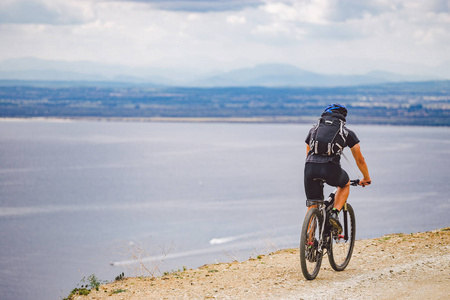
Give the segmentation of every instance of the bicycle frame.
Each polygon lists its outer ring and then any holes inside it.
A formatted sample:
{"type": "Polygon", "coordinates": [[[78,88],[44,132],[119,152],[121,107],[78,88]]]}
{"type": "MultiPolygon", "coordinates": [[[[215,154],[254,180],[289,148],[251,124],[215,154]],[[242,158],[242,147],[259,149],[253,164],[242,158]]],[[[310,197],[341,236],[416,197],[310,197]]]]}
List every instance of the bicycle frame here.
{"type": "Polygon", "coordinates": [[[328,206],[332,205],[334,202],[334,198],[337,191],[337,187],[328,197],[328,198],[321,203],[319,203],[317,208],[320,210],[323,217],[323,219],[320,231],[320,239],[318,247],[318,252],[322,254],[323,252],[323,248],[324,242],[326,238],[325,233],[325,225],[327,222],[327,213],[326,211],[328,206]]]}
{"type": "MultiPolygon", "coordinates": [[[[335,195],[338,189],[337,188],[332,192],[331,192],[327,199],[322,201],[317,201],[317,207],[320,211],[323,217],[323,220],[319,234],[320,238],[318,246],[318,252],[322,254],[323,253],[324,243],[326,239],[325,233],[329,233],[325,231],[325,225],[327,222],[327,208],[334,203],[335,195]]],[[[347,201],[343,207],[344,225],[343,223],[344,240],[347,241],[349,237],[348,236],[348,224],[347,205],[347,201]]],[[[351,180],[350,184],[356,187],[359,183],[359,180],[351,180]]]]}

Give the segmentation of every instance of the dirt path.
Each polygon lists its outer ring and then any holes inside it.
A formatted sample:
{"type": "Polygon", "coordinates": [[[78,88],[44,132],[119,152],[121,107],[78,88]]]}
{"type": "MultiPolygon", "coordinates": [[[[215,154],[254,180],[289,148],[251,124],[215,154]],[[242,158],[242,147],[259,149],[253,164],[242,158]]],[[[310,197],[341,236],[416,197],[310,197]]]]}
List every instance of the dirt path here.
{"type": "Polygon", "coordinates": [[[239,263],[238,262],[209,265],[197,269],[174,273],[160,278],[128,278],[101,286],[99,291],[93,291],[87,296],[77,296],[73,299],[206,299],[210,298],[225,299],[316,299],[321,298],[344,299],[450,299],[450,228],[430,232],[411,234],[394,234],[375,239],[357,241],[351,262],[344,272],[334,272],[325,257],[318,277],[312,281],[305,280],[301,274],[298,249],[288,249],[239,263]]]}

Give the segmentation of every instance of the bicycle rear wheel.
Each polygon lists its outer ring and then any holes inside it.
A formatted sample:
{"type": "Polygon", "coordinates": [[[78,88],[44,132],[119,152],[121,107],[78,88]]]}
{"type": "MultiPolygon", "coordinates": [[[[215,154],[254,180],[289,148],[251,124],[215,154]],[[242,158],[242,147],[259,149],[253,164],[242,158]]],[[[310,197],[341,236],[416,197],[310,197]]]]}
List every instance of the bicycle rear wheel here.
{"type": "Polygon", "coordinates": [[[355,240],[355,229],[356,231],[355,215],[352,207],[350,204],[346,204],[346,205],[339,215],[339,220],[343,228],[343,232],[339,235],[332,231],[331,238],[329,253],[328,258],[331,266],[334,270],[339,271],[343,271],[348,265],[350,261],[352,254],[354,246],[355,240]]]}
{"type": "Polygon", "coordinates": [[[323,220],[322,216],[317,208],[313,208],[308,211],[305,217],[303,224],[301,233],[300,246],[300,260],[302,272],[304,276],[307,280],[311,280],[315,279],[319,272],[322,260],[322,254],[318,250],[318,246],[320,238],[320,233],[322,221],[323,220]]]}

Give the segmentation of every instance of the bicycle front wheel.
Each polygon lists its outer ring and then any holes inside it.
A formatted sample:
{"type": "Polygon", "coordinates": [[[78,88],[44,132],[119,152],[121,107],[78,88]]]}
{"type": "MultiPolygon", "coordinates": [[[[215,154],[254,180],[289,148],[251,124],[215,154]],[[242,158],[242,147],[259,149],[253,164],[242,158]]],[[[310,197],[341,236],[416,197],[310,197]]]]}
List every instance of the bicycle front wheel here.
{"type": "Polygon", "coordinates": [[[301,233],[300,248],[300,260],[302,272],[304,276],[307,280],[311,280],[315,279],[319,272],[322,260],[322,253],[318,251],[319,241],[321,239],[320,234],[321,226],[323,218],[320,212],[317,208],[313,208],[308,211],[305,217],[303,224],[301,233]]]}
{"type": "Polygon", "coordinates": [[[352,254],[354,246],[355,240],[355,229],[356,231],[355,215],[352,207],[350,204],[346,204],[346,205],[339,215],[339,220],[343,227],[343,231],[340,235],[332,231],[331,238],[329,253],[328,258],[331,266],[334,270],[339,271],[343,271],[348,265],[350,261],[352,254]]]}

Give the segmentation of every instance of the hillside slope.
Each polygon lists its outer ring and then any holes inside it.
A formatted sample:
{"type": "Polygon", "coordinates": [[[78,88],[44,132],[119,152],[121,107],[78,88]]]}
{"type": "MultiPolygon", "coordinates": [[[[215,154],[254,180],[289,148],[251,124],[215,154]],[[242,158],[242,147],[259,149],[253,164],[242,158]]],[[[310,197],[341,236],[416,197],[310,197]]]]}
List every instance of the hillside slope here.
{"type": "Polygon", "coordinates": [[[450,228],[413,234],[394,234],[375,239],[357,241],[352,259],[347,269],[341,273],[332,270],[326,258],[323,262],[321,271],[315,281],[308,281],[303,278],[299,264],[299,249],[289,249],[241,262],[206,265],[198,269],[177,272],[158,278],[129,278],[100,286],[99,291],[93,291],[87,296],[77,296],[73,299],[206,299],[210,298],[225,299],[358,299],[446,299],[450,294],[450,228]]]}

